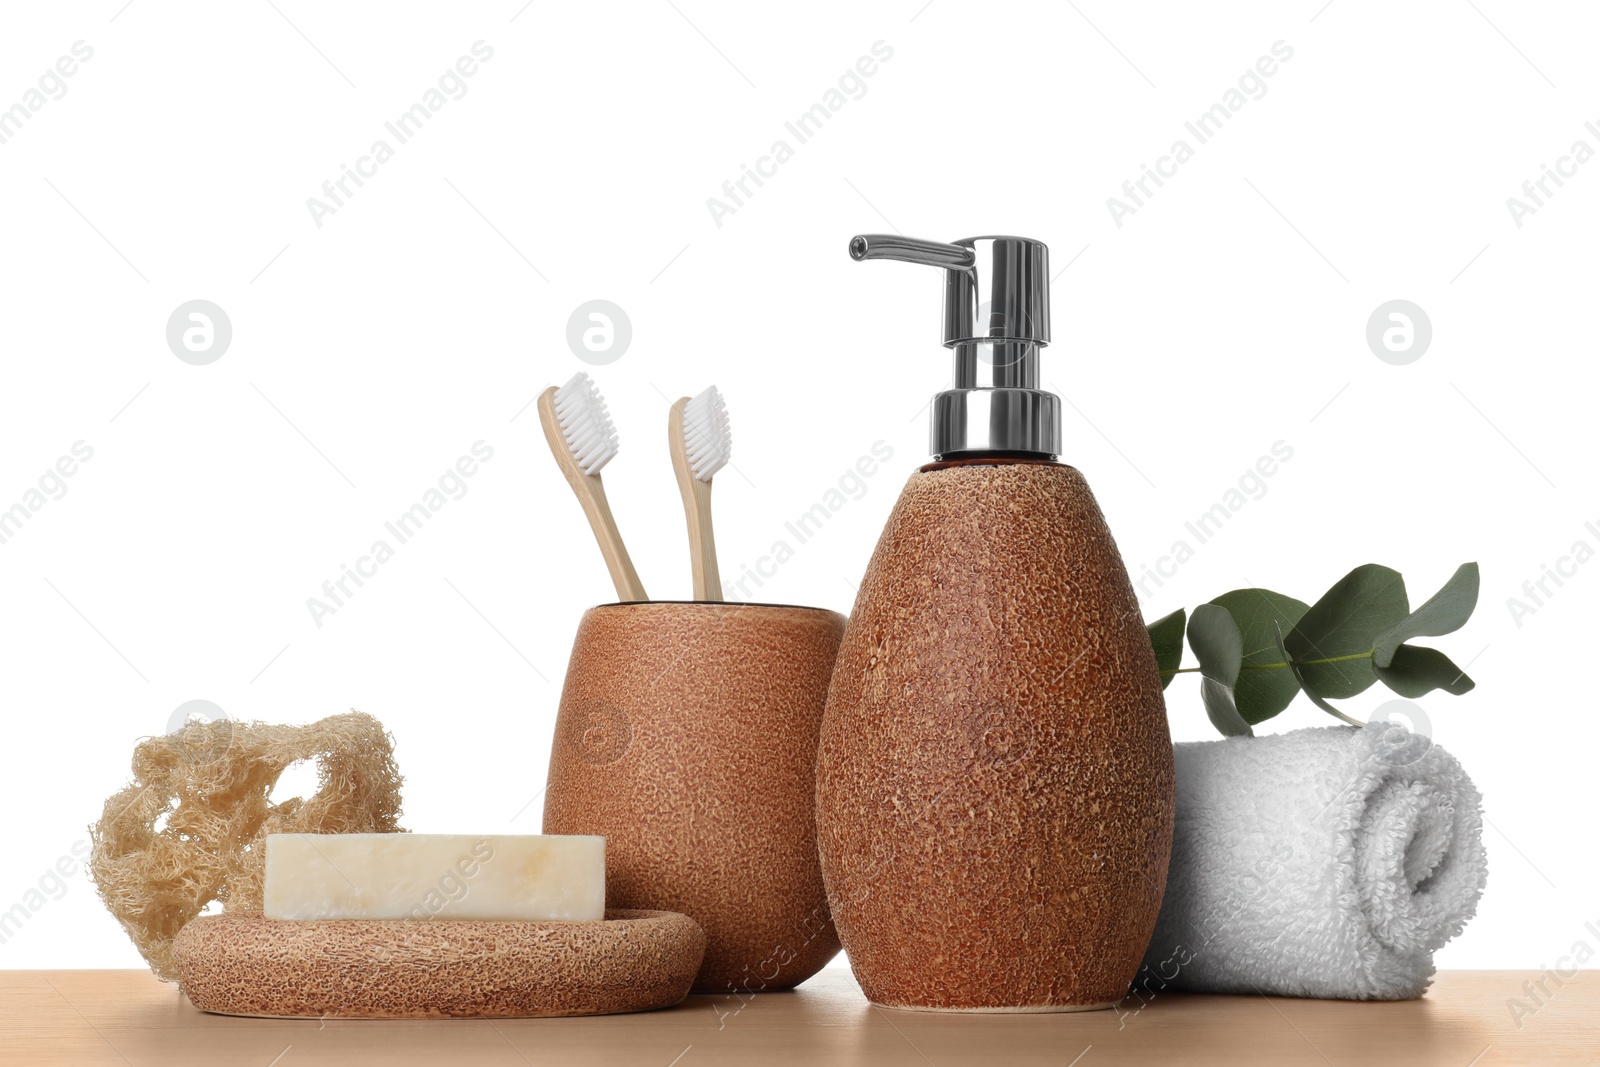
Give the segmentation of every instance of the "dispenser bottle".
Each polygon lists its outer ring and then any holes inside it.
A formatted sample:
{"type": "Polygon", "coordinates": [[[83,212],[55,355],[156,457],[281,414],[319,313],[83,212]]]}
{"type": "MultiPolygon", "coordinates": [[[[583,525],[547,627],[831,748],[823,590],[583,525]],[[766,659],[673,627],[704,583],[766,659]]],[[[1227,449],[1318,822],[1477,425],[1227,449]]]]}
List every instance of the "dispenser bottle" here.
{"type": "Polygon", "coordinates": [[[911,475],[872,557],[838,654],[823,721],[817,783],[819,849],[832,917],[867,998],[883,1006],[966,1011],[1065,1011],[1109,1006],[1126,995],[1152,934],[1164,888],[1173,828],[1174,768],[1158,670],[1130,581],[1096,501],[1079,471],[1056,460],[1062,448],[1060,398],[1040,388],[1040,353],[1050,339],[1047,248],[1038,241],[1001,235],[943,243],[869,234],[851,240],[850,256],[933,265],[944,272],[944,343],[954,354],[954,385],[932,401],[931,462],[911,475]]]}

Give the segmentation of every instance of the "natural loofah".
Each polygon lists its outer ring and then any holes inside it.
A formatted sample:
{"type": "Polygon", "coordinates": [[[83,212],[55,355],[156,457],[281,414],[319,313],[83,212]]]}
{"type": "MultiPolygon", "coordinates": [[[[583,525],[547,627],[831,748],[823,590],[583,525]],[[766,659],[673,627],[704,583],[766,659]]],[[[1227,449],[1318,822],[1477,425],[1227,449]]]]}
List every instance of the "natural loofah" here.
{"type": "Polygon", "coordinates": [[[376,718],[353,710],[303,727],[223,719],[189,724],[173,734],[144,739],[134,750],[132,784],[106,801],[101,820],[91,828],[90,872],[100,895],[160,979],[177,981],[170,947],[179,930],[212,902],[222,902],[229,911],[261,911],[265,836],[274,833],[399,833],[400,777],[393,758],[393,742],[376,718]],[[292,764],[309,758],[317,761],[319,789],[309,799],[269,800],[280,774],[292,764]]]}

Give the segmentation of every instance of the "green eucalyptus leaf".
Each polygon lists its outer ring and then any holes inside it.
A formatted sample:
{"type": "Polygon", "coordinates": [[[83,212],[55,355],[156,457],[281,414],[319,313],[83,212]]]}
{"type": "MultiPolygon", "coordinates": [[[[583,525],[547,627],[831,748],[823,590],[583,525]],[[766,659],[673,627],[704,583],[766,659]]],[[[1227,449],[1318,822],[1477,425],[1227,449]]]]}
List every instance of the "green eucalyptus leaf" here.
{"type": "Polygon", "coordinates": [[[1240,631],[1243,651],[1242,668],[1234,690],[1234,699],[1238,712],[1247,723],[1256,725],[1280,713],[1290,704],[1301,687],[1299,679],[1282,653],[1273,627],[1275,622],[1285,630],[1291,629],[1309,609],[1303,601],[1266,589],[1250,588],[1233,590],[1215,598],[1210,603],[1226,608],[1240,631]]]}
{"type": "Polygon", "coordinates": [[[1419,636],[1439,636],[1454,632],[1467,622],[1475,608],[1479,592],[1479,570],[1475,561],[1461,565],[1446,584],[1422,606],[1380,636],[1374,644],[1373,664],[1382,678],[1382,668],[1389,667],[1397,649],[1406,641],[1419,636]]]}
{"type": "MultiPolygon", "coordinates": [[[[1356,726],[1363,726],[1361,722],[1343,713],[1322,697],[1308,688],[1304,688],[1307,698],[1320,709],[1349,724],[1356,726]]],[[[1284,635],[1278,624],[1274,621],[1273,628],[1278,650],[1285,660],[1291,662],[1291,668],[1304,687],[1304,680],[1298,665],[1293,664],[1286,647],[1284,635]]]]}
{"type": "Polygon", "coordinates": [[[1239,628],[1226,608],[1213,604],[1202,604],[1193,611],[1187,630],[1189,643],[1198,660],[1202,675],[1201,689],[1203,702],[1211,722],[1225,736],[1249,736],[1253,731],[1237,710],[1234,698],[1234,687],[1240,672],[1243,656],[1243,643],[1239,628]]]}
{"type": "Polygon", "coordinates": [[[1304,615],[1286,637],[1285,644],[1293,662],[1297,663],[1302,683],[1309,695],[1332,698],[1352,697],[1377,681],[1370,655],[1378,638],[1407,617],[1409,610],[1402,575],[1390,568],[1368,563],[1354,569],[1325,593],[1304,615]]]}
{"type": "Polygon", "coordinates": [[[1393,691],[1404,697],[1411,698],[1420,697],[1435,689],[1442,689],[1453,695],[1461,695],[1475,688],[1475,683],[1443,653],[1428,647],[1403,644],[1395,648],[1388,666],[1375,666],[1377,676],[1393,691]]]}
{"type": "Polygon", "coordinates": [[[1181,665],[1186,621],[1186,610],[1180,609],[1151,624],[1147,627],[1161,677],[1162,689],[1166,688],[1181,665]]]}

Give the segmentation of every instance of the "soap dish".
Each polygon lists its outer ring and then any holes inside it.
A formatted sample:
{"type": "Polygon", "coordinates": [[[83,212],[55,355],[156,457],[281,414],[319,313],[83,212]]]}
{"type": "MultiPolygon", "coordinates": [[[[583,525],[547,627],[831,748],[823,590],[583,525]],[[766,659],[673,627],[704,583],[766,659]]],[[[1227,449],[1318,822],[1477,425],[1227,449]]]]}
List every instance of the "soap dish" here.
{"type": "Polygon", "coordinates": [[[271,920],[256,912],[201,916],[184,925],[173,944],[173,957],[183,990],[194,1007],[207,1012],[254,1017],[407,1019],[424,1018],[508,1018],[594,1015],[648,1010],[675,1005],[687,995],[702,961],[706,936],[694,919],[669,911],[612,910],[600,921],[557,922],[450,920],[271,920]]]}

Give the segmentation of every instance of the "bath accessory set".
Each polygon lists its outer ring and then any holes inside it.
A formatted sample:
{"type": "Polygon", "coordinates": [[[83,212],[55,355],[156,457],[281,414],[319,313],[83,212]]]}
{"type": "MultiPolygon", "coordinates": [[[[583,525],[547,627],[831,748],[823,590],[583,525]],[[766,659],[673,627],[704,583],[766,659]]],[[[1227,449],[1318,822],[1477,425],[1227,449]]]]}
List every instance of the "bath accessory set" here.
{"type": "MultiPolygon", "coordinates": [[[[161,978],[177,978],[196,1007],[225,1014],[334,1018],[525,1017],[598,1014],[672,1006],[693,991],[743,997],[803,983],[843,947],[864,993],[877,1005],[939,1011],[1030,1013],[1106,1008],[1165,988],[1370,999],[1419,996],[1432,975],[1432,954],[1470,919],[1484,884],[1481,798],[1456,761],[1426,738],[1383,723],[1172,747],[1161,678],[1179,672],[1186,624],[1216,708],[1259,722],[1294,696],[1235,687],[1246,652],[1231,614],[1226,677],[1207,641],[1225,598],[1146,628],[1114,538],[1082,474],[1062,463],[1061,400],[1040,386],[1041,350],[1051,342],[1048,249],[1031,238],[989,235],[947,243],[865,234],[850,240],[849,256],[934,266],[943,273],[943,342],[954,358],[953,384],[931,401],[930,461],[911,475],[874,550],[850,617],[814,607],[722,603],[710,504],[713,479],[732,453],[728,411],[715,385],[670,405],[667,441],[688,524],[693,601],[649,601],[611,513],[600,472],[618,452],[619,434],[593,381],[582,372],[536,401],[547,443],[591,525],[620,601],[591,608],[580,619],[556,717],[540,837],[412,835],[401,832],[392,740],[373,719],[355,712],[306,727],[196,722],[136,750],[136,782],[110,800],[94,833],[91,868],[102,896],[161,978]],[[284,765],[316,757],[323,780],[309,803],[267,798],[284,765]]],[[[1399,693],[1415,683],[1400,641],[1458,627],[1471,568],[1414,613],[1403,602],[1369,655],[1399,693]]],[[[1322,608],[1279,597],[1306,630],[1322,608]]]]}

